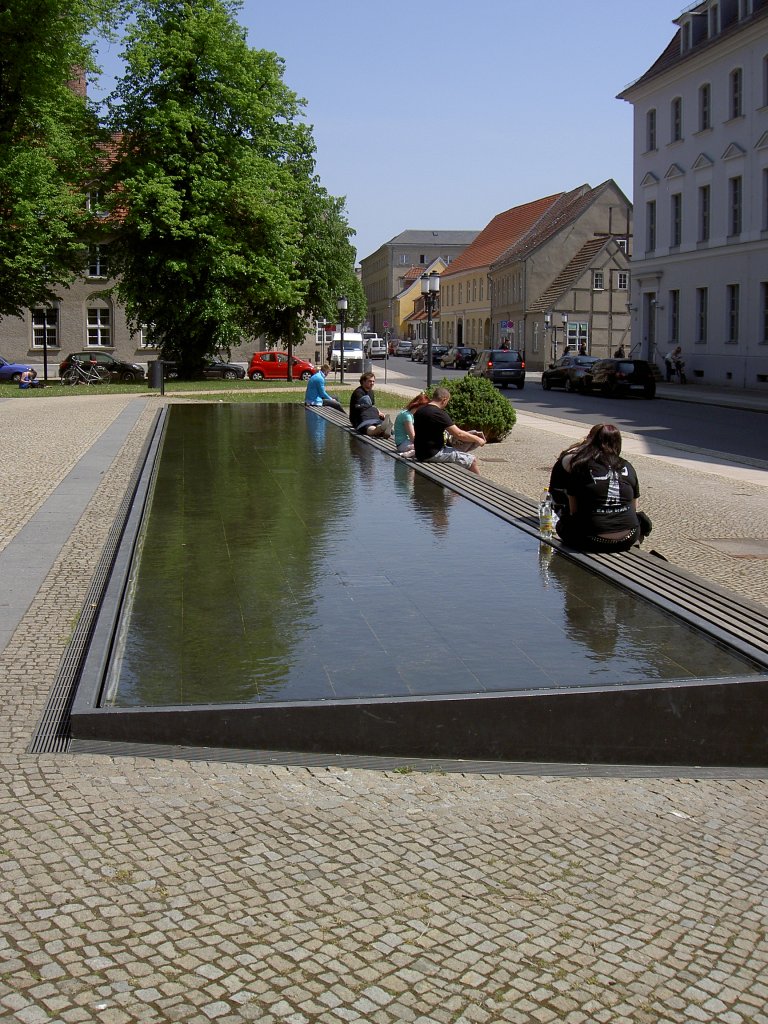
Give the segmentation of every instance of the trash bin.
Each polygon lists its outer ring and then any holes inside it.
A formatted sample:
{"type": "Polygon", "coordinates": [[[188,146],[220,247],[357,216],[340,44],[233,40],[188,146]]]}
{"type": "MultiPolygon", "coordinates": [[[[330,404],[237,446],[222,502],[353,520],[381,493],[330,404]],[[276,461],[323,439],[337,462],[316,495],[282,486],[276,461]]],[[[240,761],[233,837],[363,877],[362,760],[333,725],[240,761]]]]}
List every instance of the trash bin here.
{"type": "Polygon", "coordinates": [[[162,359],[148,362],[148,388],[159,388],[162,394],[164,394],[164,365],[162,359]]]}

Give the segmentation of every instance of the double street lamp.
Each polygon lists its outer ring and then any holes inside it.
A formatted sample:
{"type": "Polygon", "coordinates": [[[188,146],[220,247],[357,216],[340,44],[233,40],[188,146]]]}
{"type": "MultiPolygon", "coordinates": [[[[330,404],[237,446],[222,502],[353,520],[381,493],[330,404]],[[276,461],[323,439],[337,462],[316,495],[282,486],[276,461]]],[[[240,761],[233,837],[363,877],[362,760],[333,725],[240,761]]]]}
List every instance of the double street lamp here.
{"type": "Polygon", "coordinates": [[[340,375],[340,383],[344,384],[344,358],[345,354],[344,347],[344,338],[345,318],[348,307],[348,300],[346,296],[341,296],[336,300],[337,309],[339,314],[340,330],[340,351],[339,355],[340,375]]]}
{"type": "Polygon", "coordinates": [[[427,387],[431,387],[432,381],[432,352],[433,340],[432,336],[433,326],[433,315],[440,288],[440,278],[438,272],[434,271],[429,274],[423,274],[420,279],[421,285],[421,290],[427,315],[427,387]]]}

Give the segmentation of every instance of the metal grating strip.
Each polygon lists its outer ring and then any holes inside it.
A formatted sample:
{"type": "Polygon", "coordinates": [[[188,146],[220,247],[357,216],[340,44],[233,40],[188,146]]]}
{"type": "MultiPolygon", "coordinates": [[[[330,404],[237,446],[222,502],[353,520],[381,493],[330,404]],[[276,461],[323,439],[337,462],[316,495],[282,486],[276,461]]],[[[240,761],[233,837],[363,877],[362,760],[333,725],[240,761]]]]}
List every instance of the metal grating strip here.
{"type": "Polygon", "coordinates": [[[50,693],[36,730],[26,753],[60,753],[69,751],[71,742],[70,716],[84,660],[87,653],[94,626],[99,614],[102,598],[135,494],[136,488],[151,448],[160,430],[164,414],[161,409],[142,449],[106,540],[97,566],[84,600],[81,613],[69,644],[63,655],[50,693]]]}

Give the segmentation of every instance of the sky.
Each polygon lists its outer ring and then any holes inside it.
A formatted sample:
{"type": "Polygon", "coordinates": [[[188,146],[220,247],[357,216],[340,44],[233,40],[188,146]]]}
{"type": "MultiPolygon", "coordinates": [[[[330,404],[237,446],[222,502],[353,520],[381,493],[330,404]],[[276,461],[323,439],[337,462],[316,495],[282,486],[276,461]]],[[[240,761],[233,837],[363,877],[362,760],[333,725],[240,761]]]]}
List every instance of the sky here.
{"type": "MultiPolygon", "coordinates": [[[[243,0],[239,18],[252,48],[273,50],[285,61],[284,82],[306,101],[305,119],[314,129],[317,174],[330,194],[344,198],[359,262],[403,230],[480,230],[497,214],[511,207],[587,183],[594,186],[611,177],[632,198],[632,106],[614,97],[647,70],[670,41],[677,27],[671,22],[690,4],[682,0],[446,0],[433,4],[400,4],[387,0],[243,0]]],[[[101,51],[106,72],[118,67],[117,49],[101,51]]]]}

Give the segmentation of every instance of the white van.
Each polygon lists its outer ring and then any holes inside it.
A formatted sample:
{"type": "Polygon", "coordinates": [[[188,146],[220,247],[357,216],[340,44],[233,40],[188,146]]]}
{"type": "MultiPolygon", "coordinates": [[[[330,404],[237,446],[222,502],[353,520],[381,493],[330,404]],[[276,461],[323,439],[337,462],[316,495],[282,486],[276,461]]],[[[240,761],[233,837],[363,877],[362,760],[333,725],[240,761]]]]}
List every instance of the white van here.
{"type": "Polygon", "coordinates": [[[386,344],[384,340],[376,335],[365,341],[367,357],[371,359],[384,359],[386,356],[386,344]]]}
{"type": "MultiPolygon", "coordinates": [[[[344,331],[344,368],[362,372],[364,357],[362,333],[344,331]]],[[[340,352],[341,336],[340,332],[335,332],[332,337],[330,354],[328,360],[333,370],[338,370],[341,356],[340,352]]]]}

